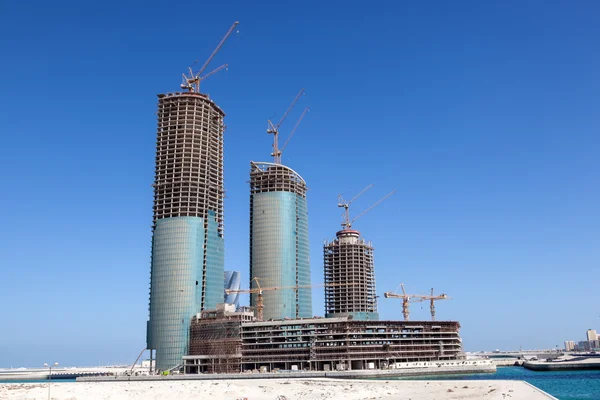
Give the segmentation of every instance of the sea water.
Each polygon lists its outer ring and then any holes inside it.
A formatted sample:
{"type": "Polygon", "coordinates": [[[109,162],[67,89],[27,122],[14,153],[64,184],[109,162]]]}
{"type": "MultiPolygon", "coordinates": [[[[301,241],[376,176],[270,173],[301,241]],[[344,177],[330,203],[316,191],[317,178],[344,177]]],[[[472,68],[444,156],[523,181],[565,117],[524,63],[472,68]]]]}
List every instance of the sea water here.
{"type": "Polygon", "coordinates": [[[456,375],[446,375],[423,377],[400,378],[400,379],[417,380],[523,380],[552,395],[561,400],[600,400],[600,371],[534,371],[528,370],[522,367],[498,367],[496,373],[492,373],[456,375]]]}

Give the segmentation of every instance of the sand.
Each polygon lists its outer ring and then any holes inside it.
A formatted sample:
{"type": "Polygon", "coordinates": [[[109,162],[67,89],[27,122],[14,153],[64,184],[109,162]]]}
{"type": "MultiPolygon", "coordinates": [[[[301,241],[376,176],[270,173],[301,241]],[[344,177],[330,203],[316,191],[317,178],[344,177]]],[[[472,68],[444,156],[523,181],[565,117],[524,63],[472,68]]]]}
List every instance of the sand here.
{"type": "MultiPolygon", "coordinates": [[[[219,399],[236,400],[288,400],[329,399],[356,400],[360,399],[411,400],[456,399],[523,400],[551,399],[554,398],[521,381],[394,381],[311,379],[258,379],[254,380],[198,381],[100,382],[52,383],[51,398],[57,400],[88,400],[92,399],[113,400],[132,400],[136,399],[155,400],[219,399]]],[[[0,384],[0,399],[22,400],[47,399],[48,393],[48,384],[0,384]]]]}

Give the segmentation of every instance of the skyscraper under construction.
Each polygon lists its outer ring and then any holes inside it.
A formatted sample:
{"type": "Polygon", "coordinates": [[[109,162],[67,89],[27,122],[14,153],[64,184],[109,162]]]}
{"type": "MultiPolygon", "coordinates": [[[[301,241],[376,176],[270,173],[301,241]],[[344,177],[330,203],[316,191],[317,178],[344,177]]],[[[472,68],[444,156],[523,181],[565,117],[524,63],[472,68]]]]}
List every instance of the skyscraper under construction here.
{"type": "MultiPolygon", "coordinates": [[[[304,318],[312,317],[312,304],[311,289],[307,287],[294,289],[295,286],[310,286],[310,273],[307,202],[306,198],[307,186],[303,178],[296,172],[287,166],[281,164],[281,152],[285,149],[285,144],[280,150],[277,144],[278,128],[303,92],[302,89],[277,126],[271,123],[268,132],[274,135],[274,150],[272,154],[275,162],[251,162],[250,183],[250,286],[255,289],[259,283],[261,287],[279,287],[283,290],[270,290],[263,293],[264,304],[263,319],[304,318]]],[[[257,295],[251,295],[251,306],[257,306],[257,295]]],[[[305,109],[290,136],[291,137],[307,109],[305,109]]]]}
{"type": "Polygon", "coordinates": [[[339,196],[338,207],[343,207],[345,211],[342,225],[343,229],[336,233],[336,239],[330,242],[324,242],[324,271],[325,293],[325,317],[332,317],[350,316],[354,319],[361,320],[378,320],[377,299],[374,266],[373,245],[362,238],[359,231],[351,229],[352,223],[369,211],[392,194],[394,191],[385,196],[372,206],[350,221],[349,210],[350,204],[372,186],[370,185],[347,203],[339,196]]]}
{"type": "Polygon", "coordinates": [[[236,21],[199,72],[184,76],[182,87],[189,91],[158,95],[158,120],[155,167],[151,272],[149,318],[147,329],[147,348],[156,352],[156,369],[162,371],[173,368],[182,363],[182,357],[187,354],[189,330],[191,318],[204,309],[210,309],[223,302],[224,252],[223,225],[223,154],[224,112],[206,95],[199,92],[200,75],[235,27],[236,21]]]}
{"type": "Polygon", "coordinates": [[[324,244],[325,313],[326,318],[345,316],[350,316],[358,320],[378,320],[379,316],[377,309],[376,286],[374,268],[373,248],[371,243],[360,237],[359,231],[350,229],[344,229],[336,233],[336,239],[324,244]]]}

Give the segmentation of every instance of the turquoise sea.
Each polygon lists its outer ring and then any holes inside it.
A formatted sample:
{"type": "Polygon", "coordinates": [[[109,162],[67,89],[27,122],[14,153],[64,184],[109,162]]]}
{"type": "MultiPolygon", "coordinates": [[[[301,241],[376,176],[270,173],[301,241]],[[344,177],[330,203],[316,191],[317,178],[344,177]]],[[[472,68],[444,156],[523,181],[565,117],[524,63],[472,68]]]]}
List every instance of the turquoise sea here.
{"type": "Polygon", "coordinates": [[[600,371],[569,371],[541,372],[531,371],[521,367],[498,367],[496,374],[447,375],[442,376],[411,378],[403,378],[401,379],[424,380],[523,380],[556,397],[560,400],[600,400],[600,371]]]}

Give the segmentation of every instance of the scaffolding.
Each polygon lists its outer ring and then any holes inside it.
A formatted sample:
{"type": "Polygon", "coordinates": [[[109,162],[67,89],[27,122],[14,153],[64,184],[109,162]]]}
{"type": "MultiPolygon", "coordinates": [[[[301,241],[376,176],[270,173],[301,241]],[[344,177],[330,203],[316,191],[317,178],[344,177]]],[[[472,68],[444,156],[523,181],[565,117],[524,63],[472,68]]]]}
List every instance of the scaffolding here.
{"type": "Polygon", "coordinates": [[[188,361],[191,356],[202,356],[190,358],[197,361],[192,368],[190,373],[241,373],[242,342],[241,337],[241,326],[244,321],[251,321],[254,313],[246,311],[235,312],[235,305],[223,304],[217,310],[203,311],[193,319],[190,329],[190,347],[189,356],[183,358],[188,361]]]}

